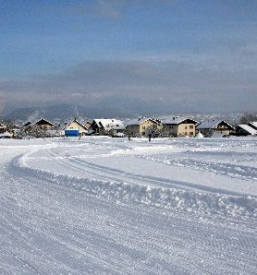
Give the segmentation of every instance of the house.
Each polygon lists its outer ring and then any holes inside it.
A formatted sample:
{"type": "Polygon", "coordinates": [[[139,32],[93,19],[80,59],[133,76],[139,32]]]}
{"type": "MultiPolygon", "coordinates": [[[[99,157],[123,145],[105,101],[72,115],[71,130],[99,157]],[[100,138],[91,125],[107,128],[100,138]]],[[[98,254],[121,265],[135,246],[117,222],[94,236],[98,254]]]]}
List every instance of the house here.
{"type": "Polygon", "coordinates": [[[74,119],[69,121],[64,125],[63,129],[65,136],[78,136],[82,135],[82,136],[86,134],[88,130],[87,130],[83,124],[79,122],[75,117],[74,119]]]}
{"type": "Polygon", "coordinates": [[[84,124],[84,126],[88,131],[91,127],[92,123],[91,123],[88,121],[87,120],[84,124]]]}
{"type": "Polygon", "coordinates": [[[257,135],[257,129],[253,128],[252,126],[248,124],[249,125],[245,124],[241,124],[236,127],[236,135],[241,136],[256,135],[257,135]]]}
{"type": "Polygon", "coordinates": [[[196,129],[197,121],[194,120],[186,117],[172,117],[174,118],[163,120],[162,123],[162,132],[166,134],[168,136],[180,137],[185,136],[194,137],[196,133],[196,129]]]}
{"type": "Polygon", "coordinates": [[[51,130],[51,129],[53,126],[53,124],[45,119],[41,118],[41,119],[36,120],[32,122],[28,122],[25,124],[24,125],[25,129],[27,132],[33,129],[33,128],[37,128],[45,131],[47,130],[51,130]]]}
{"type": "Polygon", "coordinates": [[[26,134],[30,134],[31,136],[38,137],[47,137],[46,132],[52,129],[53,125],[52,123],[46,120],[41,118],[41,119],[36,120],[32,122],[27,122],[27,123],[23,125],[23,129],[26,134]]]}
{"type": "Polygon", "coordinates": [[[197,131],[202,133],[204,136],[209,137],[214,133],[219,133],[224,135],[222,136],[229,135],[235,130],[230,124],[223,120],[207,120],[202,122],[196,127],[196,129],[197,131]]]}
{"type": "Polygon", "coordinates": [[[3,133],[7,131],[7,125],[6,125],[2,122],[0,122],[0,133],[3,133]]]}
{"type": "Polygon", "coordinates": [[[148,135],[153,133],[159,129],[160,123],[160,122],[154,119],[142,117],[137,118],[139,119],[134,119],[126,122],[126,131],[130,134],[136,136],[148,136],[148,135]]]}
{"type": "Polygon", "coordinates": [[[125,131],[125,127],[124,126],[123,121],[115,119],[108,119],[104,118],[106,119],[94,119],[91,125],[90,131],[91,130],[95,133],[93,134],[102,135],[112,135],[119,132],[123,132],[125,131]]]}

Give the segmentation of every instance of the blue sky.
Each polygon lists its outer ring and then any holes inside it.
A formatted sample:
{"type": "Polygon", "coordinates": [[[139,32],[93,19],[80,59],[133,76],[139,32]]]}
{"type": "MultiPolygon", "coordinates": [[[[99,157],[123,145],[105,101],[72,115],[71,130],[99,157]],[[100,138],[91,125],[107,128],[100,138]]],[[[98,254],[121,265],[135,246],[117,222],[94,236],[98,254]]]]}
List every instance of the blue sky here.
{"type": "MultiPolygon", "coordinates": [[[[139,109],[157,112],[215,112],[256,111],[257,93],[257,1],[251,0],[96,0],[34,1],[30,0],[0,0],[0,107],[6,109],[21,106],[35,106],[44,104],[73,103],[96,105],[105,102],[110,102],[110,98],[121,105],[127,100],[132,106],[136,101],[139,109]]],[[[131,107],[126,103],[126,108],[131,107]]]]}

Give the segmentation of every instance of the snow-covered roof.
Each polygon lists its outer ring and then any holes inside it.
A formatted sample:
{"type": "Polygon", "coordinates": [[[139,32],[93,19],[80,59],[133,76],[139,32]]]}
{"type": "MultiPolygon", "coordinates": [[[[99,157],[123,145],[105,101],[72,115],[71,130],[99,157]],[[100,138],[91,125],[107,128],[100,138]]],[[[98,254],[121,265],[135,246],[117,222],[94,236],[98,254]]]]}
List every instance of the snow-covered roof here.
{"type": "Polygon", "coordinates": [[[251,126],[257,130],[257,121],[253,121],[255,122],[251,122],[250,125],[251,126]]]}
{"type": "Polygon", "coordinates": [[[155,121],[154,119],[143,117],[138,117],[140,118],[130,120],[126,122],[126,126],[139,125],[140,125],[146,121],[151,120],[151,121],[155,121]]]}
{"type": "Polygon", "coordinates": [[[201,123],[199,126],[196,127],[199,129],[211,129],[216,128],[218,124],[223,122],[232,128],[233,128],[232,126],[225,121],[223,120],[206,120],[202,122],[201,123]]]}
{"type": "Polygon", "coordinates": [[[250,126],[246,124],[241,124],[237,126],[239,127],[247,132],[252,135],[257,135],[257,130],[250,126]]]}
{"type": "Polygon", "coordinates": [[[94,119],[95,122],[99,128],[110,129],[110,128],[113,129],[124,129],[124,125],[123,121],[115,119],[94,119]]]}
{"type": "Polygon", "coordinates": [[[25,124],[27,126],[31,126],[35,125],[42,120],[51,125],[54,125],[52,123],[45,119],[41,118],[40,119],[36,119],[25,124]]]}
{"type": "Polygon", "coordinates": [[[190,118],[186,117],[174,117],[172,118],[163,120],[162,123],[163,124],[170,124],[177,125],[187,120],[191,120],[192,121],[196,124],[198,122],[190,118]]]}
{"type": "Polygon", "coordinates": [[[79,121],[75,118],[76,119],[72,119],[66,122],[61,128],[64,130],[70,125],[74,122],[81,126],[81,127],[85,128],[86,131],[86,129],[82,122],[79,121]]]}

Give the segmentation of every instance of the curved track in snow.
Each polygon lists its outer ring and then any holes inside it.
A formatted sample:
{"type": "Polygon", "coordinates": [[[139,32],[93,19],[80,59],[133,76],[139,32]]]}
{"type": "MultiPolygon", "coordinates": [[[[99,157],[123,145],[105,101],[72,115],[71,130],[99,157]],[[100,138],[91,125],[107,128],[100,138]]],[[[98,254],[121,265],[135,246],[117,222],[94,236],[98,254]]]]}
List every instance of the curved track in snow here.
{"type": "Polygon", "coordinates": [[[251,190],[255,191],[255,180],[254,152],[256,157],[256,142],[252,140],[232,141],[225,141],[223,159],[220,158],[220,144],[214,141],[168,141],[156,140],[150,144],[139,139],[129,143],[124,140],[96,139],[77,141],[27,141],[11,144],[7,142],[1,145],[0,205],[1,209],[0,226],[0,274],[256,274],[257,240],[256,193],[249,194],[251,190]],[[231,161],[232,172],[227,173],[229,160],[227,156],[239,154],[231,161]],[[214,151],[223,166],[215,164],[214,151]],[[194,162],[194,158],[204,164],[205,170],[194,162]],[[245,183],[246,188],[241,191],[240,183],[245,183]],[[200,154],[194,153],[195,148],[199,150],[200,154]],[[224,182],[214,184],[217,179],[224,182]]]}

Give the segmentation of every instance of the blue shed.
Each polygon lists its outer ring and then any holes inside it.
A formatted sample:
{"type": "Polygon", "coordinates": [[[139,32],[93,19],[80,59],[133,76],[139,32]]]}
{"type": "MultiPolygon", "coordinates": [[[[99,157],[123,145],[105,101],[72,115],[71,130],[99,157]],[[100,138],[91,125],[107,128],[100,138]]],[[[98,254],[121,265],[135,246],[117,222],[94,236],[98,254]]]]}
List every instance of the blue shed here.
{"type": "Polygon", "coordinates": [[[78,137],[80,135],[79,130],[75,129],[68,129],[70,130],[65,130],[65,136],[68,137],[78,137]]]}

